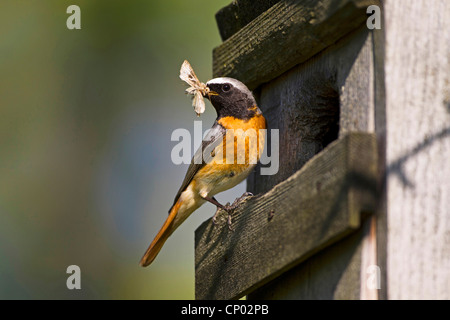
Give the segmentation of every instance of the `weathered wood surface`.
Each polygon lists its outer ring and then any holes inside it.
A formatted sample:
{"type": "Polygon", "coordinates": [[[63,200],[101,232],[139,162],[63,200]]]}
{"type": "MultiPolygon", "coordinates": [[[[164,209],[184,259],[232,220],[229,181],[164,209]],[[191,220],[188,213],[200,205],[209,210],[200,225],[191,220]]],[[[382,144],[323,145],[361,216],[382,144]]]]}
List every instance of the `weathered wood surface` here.
{"type": "Polygon", "coordinates": [[[228,76],[239,79],[251,89],[280,75],[294,66],[305,61],[357,28],[366,22],[367,17],[366,10],[367,6],[378,1],[358,0],[292,0],[288,1],[280,1],[254,19],[213,51],[213,76],[228,76]]]}
{"type": "MultiPolygon", "coordinates": [[[[380,268],[380,288],[376,294],[378,299],[386,300],[388,298],[387,293],[387,258],[386,251],[388,239],[387,238],[387,212],[386,208],[387,192],[385,187],[384,178],[386,171],[386,114],[385,95],[386,91],[385,82],[385,72],[384,68],[385,64],[385,34],[384,9],[381,5],[382,14],[381,19],[382,30],[372,30],[373,45],[374,99],[374,125],[377,138],[378,154],[378,175],[380,178],[378,189],[379,198],[375,215],[373,216],[376,221],[376,231],[375,235],[376,241],[376,263],[380,268]]],[[[362,291],[362,299],[367,294],[362,291]]],[[[360,271],[366,273],[366,269],[360,271]]],[[[375,295],[369,292],[368,295],[375,295]]],[[[366,248],[371,250],[374,248],[366,248]]]]}
{"type": "Polygon", "coordinates": [[[276,186],[264,195],[251,198],[243,203],[233,214],[233,223],[234,233],[229,231],[224,221],[215,227],[209,219],[196,230],[195,242],[196,246],[196,299],[228,299],[237,298],[264,284],[305,259],[353,231],[357,230],[360,225],[360,216],[362,212],[373,212],[376,199],[376,143],[374,135],[362,133],[351,133],[329,145],[324,151],[316,156],[294,175],[276,186]]]}
{"type": "MultiPolygon", "coordinates": [[[[324,148],[327,144],[348,132],[355,131],[373,132],[374,128],[373,122],[374,106],[373,89],[373,75],[372,37],[366,28],[361,28],[348,35],[307,62],[295,67],[269,83],[261,86],[259,90],[259,105],[268,122],[268,129],[279,129],[279,171],[274,175],[261,176],[258,169],[247,180],[248,190],[255,194],[265,192],[297,171],[310,159],[324,148]]],[[[272,150],[271,138],[269,133],[267,150],[272,150]]]]}
{"type": "MultiPolygon", "coordinates": [[[[280,171],[274,176],[259,176],[258,171],[248,179],[248,190],[255,193],[264,192],[288,177],[323,148],[324,142],[321,137],[334,120],[328,116],[334,114],[339,124],[339,136],[343,136],[348,132],[355,131],[374,132],[375,94],[374,78],[376,78],[373,51],[373,34],[363,26],[340,40],[305,63],[294,68],[260,88],[260,105],[268,121],[269,128],[278,128],[280,133],[280,171]],[[332,112],[337,107],[339,111],[337,115],[332,112]]],[[[359,299],[363,297],[367,277],[365,263],[374,261],[371,248],[366,247],[367,228],[364,221],[364,226],[353,236],[323,250],[267,285],[251,293],[247,299],[359,299]]]]}
{"type": "Polygon", "coordinates": [[[220,35],[223,41],[226,40],[261,14],[281,0],[235,0],[227,6],[219,10],[216,14],[216,19],[220,35]]]}
{"type": "Polygon", "coordinates": [[[356,300],[360,299],[360,292],[359,288],[361,280],[360,277],[362,242],[365,232],[363,228],[359,228],[355,232],[315,254],[304,262],[299,264],[281,275],[272,281],[258,289],[253,291],[247,296],[247,300],[356,300]]]}
{"type": "Polygon", "coordinates": [[[450,1],[444,0],[425,1],[421,0],[384,0],[385,34],[386,38],[385,51],[386,115],[386,148],[387,172],[386,179],[387,201],[387,273],[388,299],[450,299],[450,1]]]}

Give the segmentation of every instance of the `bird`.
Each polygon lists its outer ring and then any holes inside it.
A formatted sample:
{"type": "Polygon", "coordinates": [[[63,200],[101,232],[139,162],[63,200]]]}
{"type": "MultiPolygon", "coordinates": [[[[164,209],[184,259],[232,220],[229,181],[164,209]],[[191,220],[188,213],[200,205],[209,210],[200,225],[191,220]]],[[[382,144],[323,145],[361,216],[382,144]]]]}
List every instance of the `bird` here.
{"type": "Polygon", "coordinates": [[[171,234],[197,209],[208,201],[217,207],[216,213],[212,219],[215,224],[219,209],[223,209],[229,213],[228,219],[229,227],[231,223],[230,211],[235,207],[220,204],[214,196],[237,185],[245,179],[255,167],[261,156],[264,147],[267,123],[252,93],[245,84],[233,78],[219,77],[208,81],[206,85],[208,89],[202,93],[203,97],[209,100],[216,112],[217,116],[211,128],[203,139],[201,144],[191,161],[184,179],[177,193],[167,218],[140,261],[142,268],[150,265],[154,260],[171,234]]]}

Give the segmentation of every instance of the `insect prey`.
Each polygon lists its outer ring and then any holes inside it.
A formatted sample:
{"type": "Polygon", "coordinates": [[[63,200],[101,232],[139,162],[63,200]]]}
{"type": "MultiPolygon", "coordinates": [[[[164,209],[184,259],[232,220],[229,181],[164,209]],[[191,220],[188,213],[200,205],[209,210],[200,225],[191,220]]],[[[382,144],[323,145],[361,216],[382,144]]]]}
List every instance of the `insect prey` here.
{"type": "Polygon", "coordinates": [[[193,95],[192,101],[192,105],[198,117],[199,115],[205,111],[205,103],[203,99],[204,95],[209,94],[209,89],[205,83],[199,81],[195,74],[193,69],[190,64],[186,59],[182,65],[180,71],[180,79],[186,82],[190,87],[184,91],[188,94],[193,95]]]}

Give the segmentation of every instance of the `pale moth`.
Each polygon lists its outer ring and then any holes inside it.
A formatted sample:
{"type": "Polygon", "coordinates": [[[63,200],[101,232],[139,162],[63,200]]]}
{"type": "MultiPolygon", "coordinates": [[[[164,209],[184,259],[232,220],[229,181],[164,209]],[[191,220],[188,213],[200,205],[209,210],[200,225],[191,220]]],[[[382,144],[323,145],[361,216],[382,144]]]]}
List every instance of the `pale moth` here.
{"type": "Polygon", "coordinates": [[[192,101],[193,99],[192,105],[198,117],[199,115],[205,111],[205,103],[203,99],[203,96],[209,93],[209,89],[205,83],[199,81],[195,74],[193,69],[187,60],[185,60],[182,65],[180,71],[180,79],[186,82],[190,87],[185,90],[187,94],[193,95],[192,101]]]}

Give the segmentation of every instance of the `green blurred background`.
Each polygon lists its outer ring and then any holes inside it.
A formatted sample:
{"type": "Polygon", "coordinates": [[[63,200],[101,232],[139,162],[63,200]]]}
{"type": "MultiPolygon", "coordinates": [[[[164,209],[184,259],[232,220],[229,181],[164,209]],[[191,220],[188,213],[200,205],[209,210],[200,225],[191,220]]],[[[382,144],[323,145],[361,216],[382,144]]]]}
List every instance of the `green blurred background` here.
{"type": "MultiPolygon", "coordinates": [[[[201,81],[211,79],[212,49],[221,43],[214,14],[231,0],[68,1],[56,0],[34,1],[1,0],[0,9],[0,299],[194,299],[194,230],[216,210],[212,205],[205,204],[171,237],[154,263],[148,269],[137,266],[140,258],[167,216],[167,212],[183,179],[187,165],[175,166],[170,159],[171,148],[178,142],[171,142],[171,132],[177,128],[185,128],[193,132],[193,120],[198,120],[184,91],[185,86],[178,77],[181,64],[185,58],[190,61],[201,81]],[[81,268],[81,290],[68,290],[66,286],[66,268],[73,263],[81,268]],[[68,30],[66,9],[71,3],[81,7],[81,30],[68,30]]],[[[246,189],[241,185],[218,196],[219,201],[232,201],[246,189]]],[[[202,116],[204,130],[210,127],[215,117],[213,108],[207,102],[207,110],[202,116]]]]}

